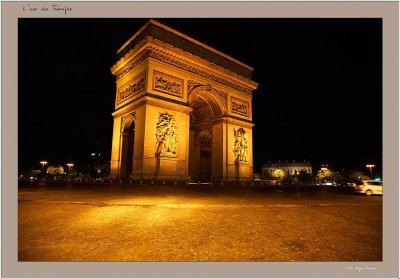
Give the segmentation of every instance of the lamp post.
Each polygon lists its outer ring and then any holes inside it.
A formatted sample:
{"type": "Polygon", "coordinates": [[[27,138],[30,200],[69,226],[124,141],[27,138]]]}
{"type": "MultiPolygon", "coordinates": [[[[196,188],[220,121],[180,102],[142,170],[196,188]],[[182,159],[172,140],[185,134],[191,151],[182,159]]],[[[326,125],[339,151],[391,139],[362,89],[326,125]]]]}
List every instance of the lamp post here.
{"type": "Polygon", "coordinates": [[[47,163],[47,161],[41,161],[40,164],[42,164],[42,180],[44,177],[44,165],[48,164],[47,163]]]}
{"type": "Polygon", "coordinates": [[[372,168],[376,166],[372,164],[367,164],[366,167],[370,169],[370,176],[372,180],[372,168]]]}
{"type": "Polygon", "coordinates": [[[67,163],[68,168],[69,166],[69,170],[68,174],[70,175],[70,171],[72,166],[73,168],[73,164],[71,163],[67,163]]]}

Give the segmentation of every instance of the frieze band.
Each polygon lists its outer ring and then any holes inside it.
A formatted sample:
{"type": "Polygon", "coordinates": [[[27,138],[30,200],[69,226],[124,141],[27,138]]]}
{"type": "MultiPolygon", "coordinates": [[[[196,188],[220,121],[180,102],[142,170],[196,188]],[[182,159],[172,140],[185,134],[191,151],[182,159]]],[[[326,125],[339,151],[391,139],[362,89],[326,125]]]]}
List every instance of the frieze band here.
{"type": "Polygon", "coordinates": [[[145,59],[150,57],[170,64],[185,70],[203,77],[214,81],[231,87],[248,94],[252,94],[252,88],[245,86],[243,86],[237,82],[228,79],[219,75],[213,74],[210,70],[203,67],[197,65],[167,52],[152,46],[147,46],[134,57],[130,63],[129,63],[116,73],[118,80],[139,64],[145,59]]]}

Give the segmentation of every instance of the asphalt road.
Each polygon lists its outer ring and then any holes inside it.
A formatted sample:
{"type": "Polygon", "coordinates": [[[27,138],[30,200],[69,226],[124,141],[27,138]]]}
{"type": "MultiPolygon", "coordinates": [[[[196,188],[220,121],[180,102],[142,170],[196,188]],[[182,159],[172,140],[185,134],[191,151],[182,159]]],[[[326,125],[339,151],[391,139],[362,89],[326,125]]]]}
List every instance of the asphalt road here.
{"type": "Polygon", "coordinates": [[[216,186],[113,185],[73,184],[38,184],[19,185],[18,256],[20,261],[243,261],[262,261],[266,262],[283,261],[382,261],[382,196],[369,197],[347,193],[324,191],[286,191],[261,188],[239,189],[216,186]]]}

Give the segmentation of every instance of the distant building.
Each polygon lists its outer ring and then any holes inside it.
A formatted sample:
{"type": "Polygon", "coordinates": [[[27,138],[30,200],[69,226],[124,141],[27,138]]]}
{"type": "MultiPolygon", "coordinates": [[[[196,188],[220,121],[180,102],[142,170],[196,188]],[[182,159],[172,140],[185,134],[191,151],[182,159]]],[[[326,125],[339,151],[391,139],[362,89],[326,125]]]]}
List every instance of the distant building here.
{"type": "Polygon", "coordinates": [[[275,174],[284,173],[292,176],[300,173],[300,171],[304,171],[309,174],[311,175],[312,173],[312,167],[311,163],[307,162],[296,163],[294,162],[292,163],[272,163],[264,164],[262,168],[262,174],[263,178],[272,177],[277,175],[275,174]]]}

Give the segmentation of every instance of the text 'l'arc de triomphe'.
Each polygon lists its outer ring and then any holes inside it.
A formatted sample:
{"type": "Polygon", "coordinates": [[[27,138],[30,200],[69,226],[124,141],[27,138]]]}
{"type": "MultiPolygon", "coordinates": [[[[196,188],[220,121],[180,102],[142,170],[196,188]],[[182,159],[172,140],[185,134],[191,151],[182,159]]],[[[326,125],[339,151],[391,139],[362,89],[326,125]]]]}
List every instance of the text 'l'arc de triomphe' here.
{"type": "Polygon", "coordinates": [[[253,172],[252,115],[252,91],[257,88],[257,83],[251,80],[251,67],[204,44],[153,20],[150,20],[118,50],[119,60],[111,69],[116,78],[116,91],[111,160],[111,177],[123,179],[164,180],[203,180],[214,181],[251,180],[253,172]]]}

